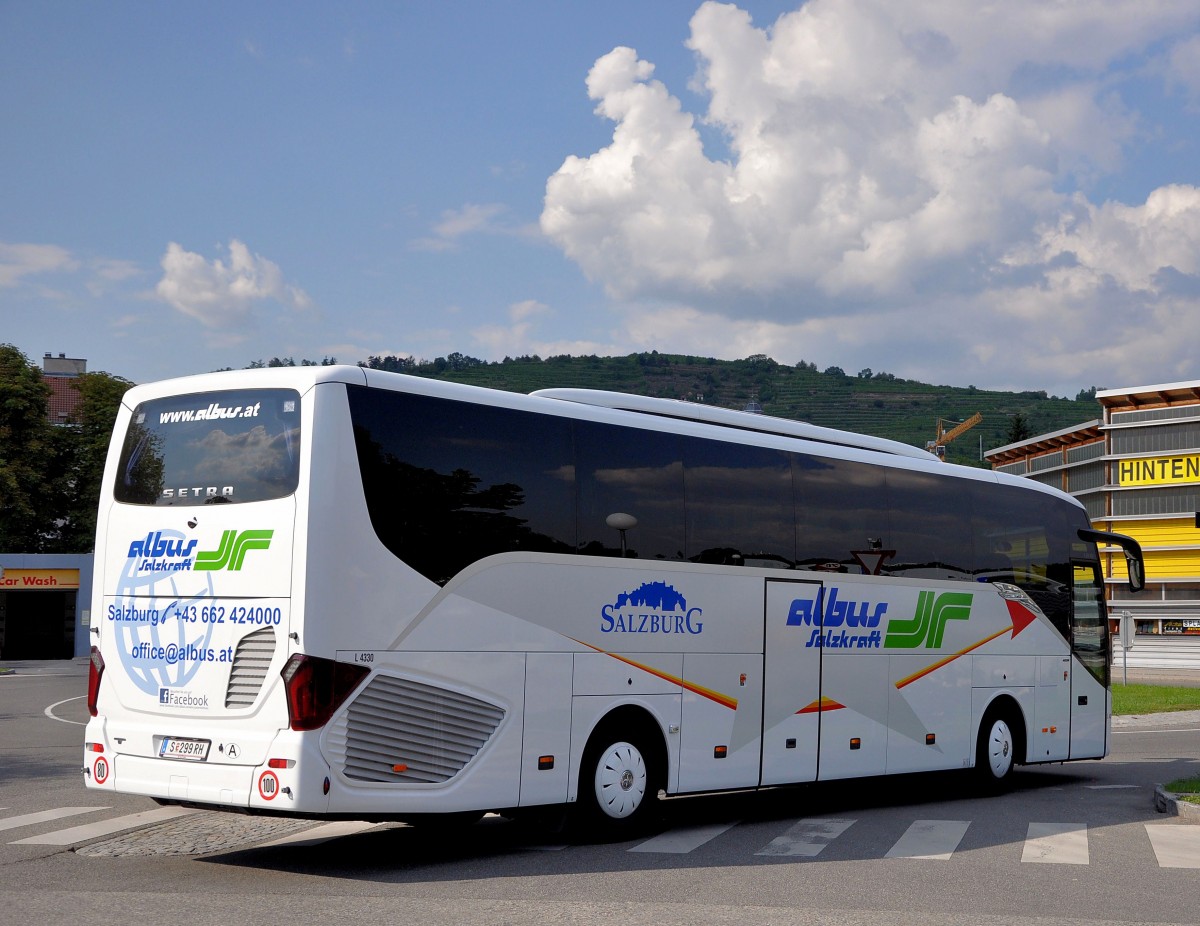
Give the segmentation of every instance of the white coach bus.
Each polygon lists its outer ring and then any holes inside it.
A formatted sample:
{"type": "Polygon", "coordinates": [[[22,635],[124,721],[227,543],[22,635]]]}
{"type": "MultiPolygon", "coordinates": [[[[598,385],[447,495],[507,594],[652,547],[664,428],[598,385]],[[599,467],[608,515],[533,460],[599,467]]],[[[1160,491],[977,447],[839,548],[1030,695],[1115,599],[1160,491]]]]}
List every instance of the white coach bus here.
{"type": "Polygon", "coordinates": [[[1077,501],[1033,482],[943,463],[907,445],[767,417],[678,402],[580,390],[551,390],[526,396],[345,366],[223,372],[136,387],[125,395],[108,458],[98,520],[84,773],[89,787],[223,809],[387,820],[573,805],[594,822],[618,830],[641,823],[659,797],[974,766],[988,780],[1005,779],[1015,765],[1104,757],[1109,738],[1109,639],[1099,549],[1123,549],[1131,586],[1141,581],[1140,549],[1129,538],[1092,531],[1077,501]]]}

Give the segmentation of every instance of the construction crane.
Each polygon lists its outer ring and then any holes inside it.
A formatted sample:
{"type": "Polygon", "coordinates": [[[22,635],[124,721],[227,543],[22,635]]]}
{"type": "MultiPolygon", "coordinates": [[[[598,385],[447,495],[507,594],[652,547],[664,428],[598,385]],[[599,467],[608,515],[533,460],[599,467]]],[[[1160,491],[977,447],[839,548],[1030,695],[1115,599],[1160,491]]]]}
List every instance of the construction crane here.
{"type": "Polygon", "coordinates": [[[936,425],[936,439],[926,442],[926,450],[941,459],[945,459],[945,446],[965,432],[983,421],[981,413],[977,413],[971,417],[947,430],[943,419],[939,418],[936,425]]]}

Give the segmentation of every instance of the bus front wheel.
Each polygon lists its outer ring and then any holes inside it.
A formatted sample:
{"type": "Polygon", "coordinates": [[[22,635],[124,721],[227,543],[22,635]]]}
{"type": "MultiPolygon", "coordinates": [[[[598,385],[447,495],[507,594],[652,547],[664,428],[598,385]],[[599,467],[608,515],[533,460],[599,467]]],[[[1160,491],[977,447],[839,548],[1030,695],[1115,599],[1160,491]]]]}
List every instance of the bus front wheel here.
{"type": "Polygon", "coordinates": [[[980,728],[977,746],[975,769],[985,784],[997,785],[1009,777],[1015,765],[1017,742],[1011,725],[1005,714],[993,713],[986,717],[980,728]]]}

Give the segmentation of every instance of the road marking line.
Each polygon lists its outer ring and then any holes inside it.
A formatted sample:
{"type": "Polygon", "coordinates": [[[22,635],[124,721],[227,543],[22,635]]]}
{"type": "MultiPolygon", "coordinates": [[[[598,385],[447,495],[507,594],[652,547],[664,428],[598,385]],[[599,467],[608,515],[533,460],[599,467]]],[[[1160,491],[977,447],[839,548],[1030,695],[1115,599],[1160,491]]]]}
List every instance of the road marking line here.
{"type": "Polygon", "coordinates": [[[950,860],[970,825],[969,821],[939,820],[916,820],[886,854],[886,858],[899,858],[941,860],[950,860]]]}
{"type": "Polygon", "coordinates": [[[756,856],[786,856],[815,857],[834,839],[838,837],[857,821],[850,819],[828,818],[806,818],[798,822],[762,849],[755,853],[756,856]]]}
{"type": "Polygon", "coordinates": [[[55,708],[75,700],[83,699],[86,696],[82,695],[60,701],[45,708],[44,715],[56,721],[73,725],[81,725],[86,726],[86,722],[69,720],[56,716],[53,712],[55,708]]]}
{"type": "Polygon", "coordinates": [[[1183,824],[1146,824],[1145,828],[1160,867],[1165,868],[1177,868],[1200,869],[1200,827],[1183,824]]]}
{"type": "Polygon", "coordinates": [[[90,840],[96,838],[189,814],[196,813],[196,809],[177,806],[165,806],[150,810],[69,828],[34,837],[15,841],[9,844],[52,845],[61,846],[90,840]]]}
{"type": "Polygon", "coordinates": [[[106,806],[89,806],[87,807],[61,807],[50,810],[25,814],[0,820],[0,831],[54,820],[73,815],[110,809],[106,806]]]}
{"type": "Polygon", "coordinates": [[[1089,861],[1088,837],[1086,825],[1079,823],[1029,823],[1021,862],[1039,863],[1088,865],[1089,861]]]}
{"type": "MultiPolygon", "coordinates": [[[[1195,727],[1189,728],[1174,727],[1172,728],[1145,730],[1131,729],[1120,729],[1111,731],[1115,734],[1174,734],[1184,732],[1200,732],[1200,728],[1195,727]]],[[[1176,761],[1171,759],[1149,760],[1144,761],[1176,761]]],[[[1122,764],[1134,764],[1133,760],[1122,764]]]]}
{"type": "Polygon", "coordinates": [[[690,827],[670,831],[656,836],[629,849],[630,852],[686,854],[722,834],[736,825],[738,821],[727,823],[690,827]]]}

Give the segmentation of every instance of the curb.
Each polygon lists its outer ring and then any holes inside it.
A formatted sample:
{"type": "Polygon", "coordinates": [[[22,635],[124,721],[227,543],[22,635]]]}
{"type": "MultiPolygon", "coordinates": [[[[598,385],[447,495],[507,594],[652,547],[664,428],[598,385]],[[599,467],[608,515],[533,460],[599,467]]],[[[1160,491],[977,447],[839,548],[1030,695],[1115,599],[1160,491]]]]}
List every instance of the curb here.
{"type": "Polygon", "coordinates": [[[1158,812],[1178,817],[1181,823],[1200,824],[1200,805],[1185,801],[1178,800],[1178,796],[1174,793],[1165,791],[1162,785],[1155,785],[1155,808],[1158,812]]]}

